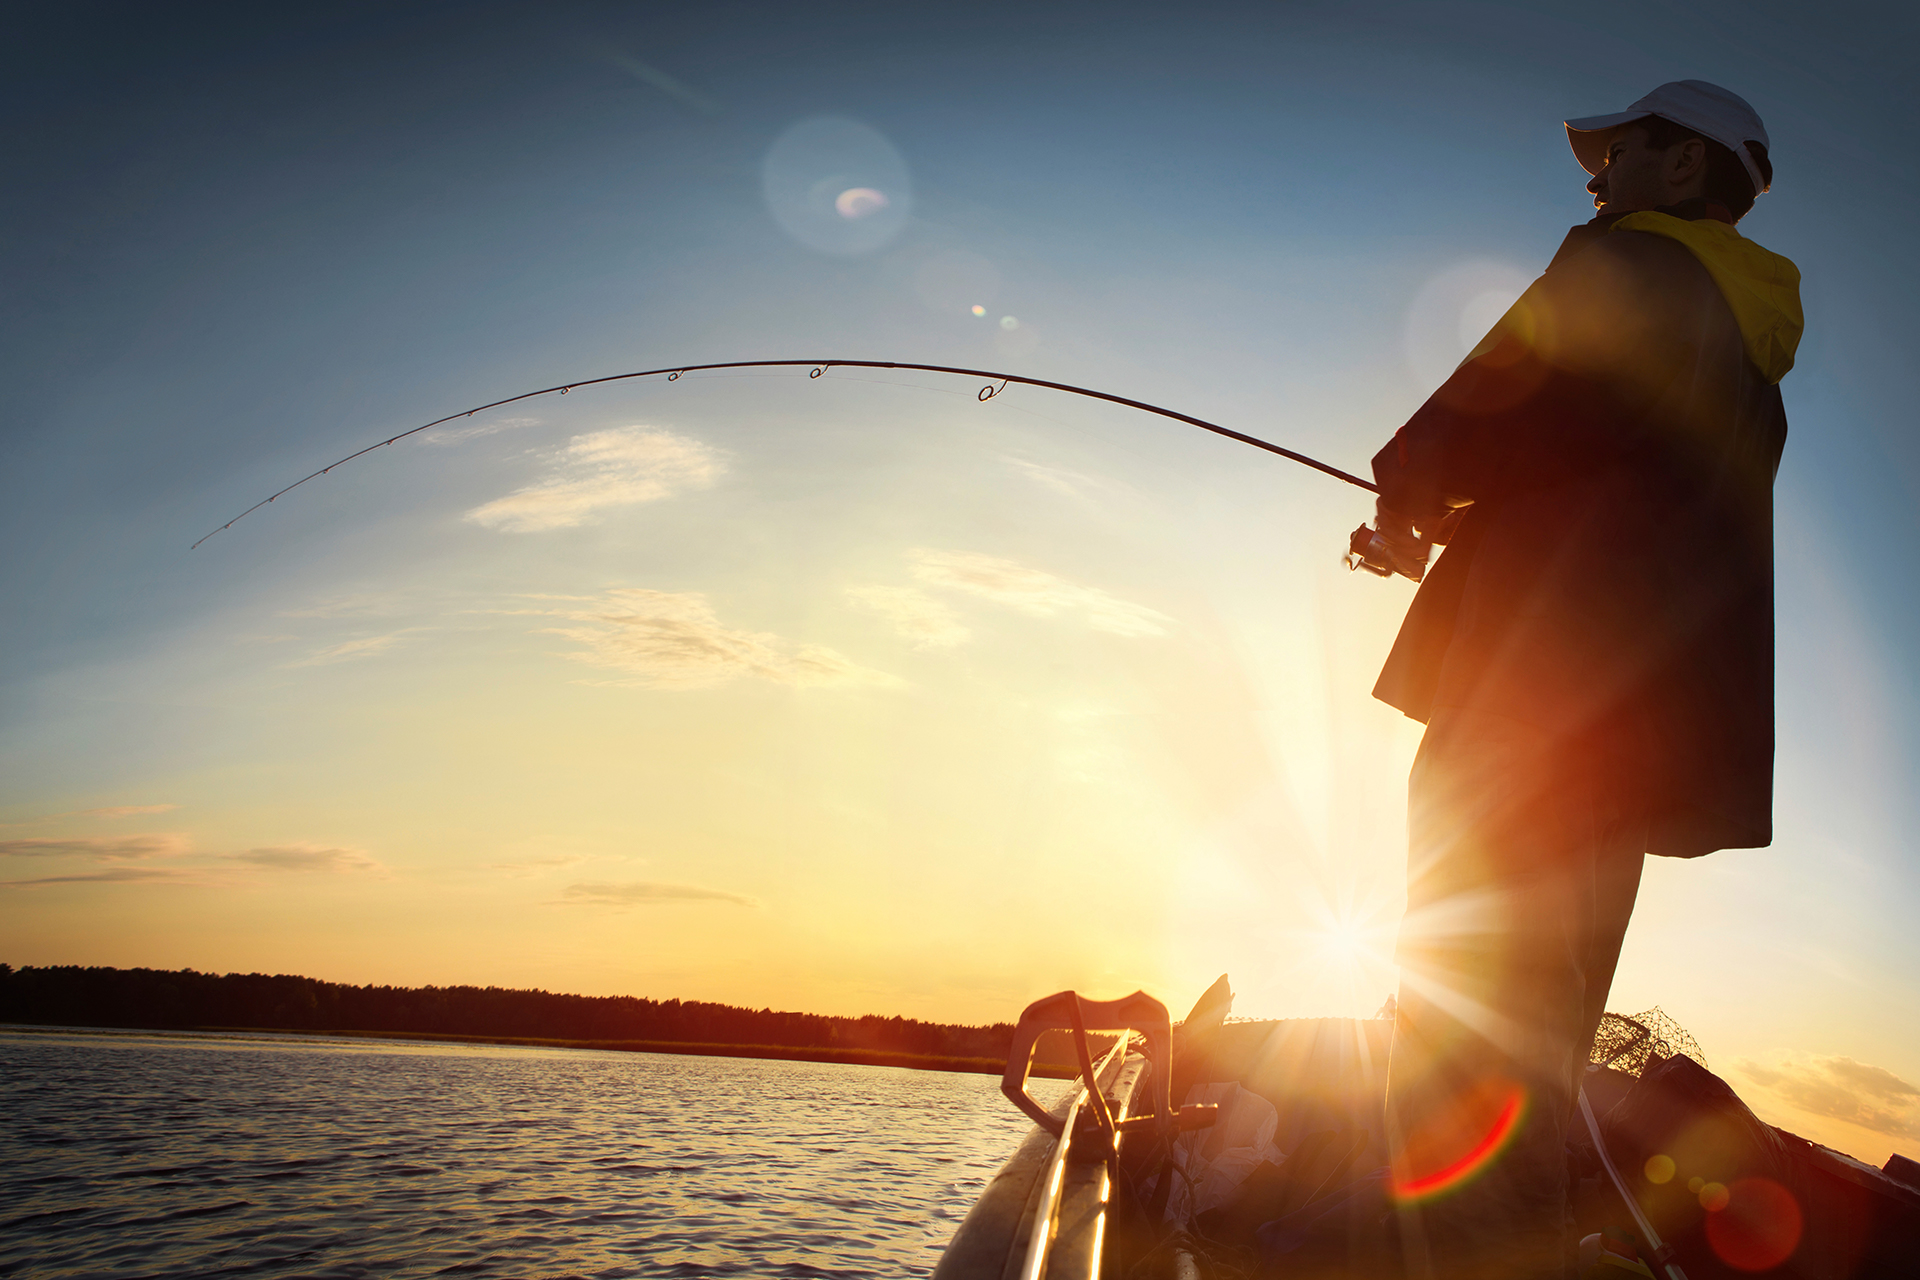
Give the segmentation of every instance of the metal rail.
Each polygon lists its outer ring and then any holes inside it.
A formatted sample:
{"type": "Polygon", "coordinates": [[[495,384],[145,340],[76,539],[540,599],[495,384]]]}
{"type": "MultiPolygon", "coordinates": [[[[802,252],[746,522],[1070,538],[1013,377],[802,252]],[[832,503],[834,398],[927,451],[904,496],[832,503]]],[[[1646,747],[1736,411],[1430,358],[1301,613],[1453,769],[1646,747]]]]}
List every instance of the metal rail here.
{"type": "MultiPolygon", "coordinates": [[[[1054,1222],[1063,1186],[1068,1154],[1082,1107],[1092,1099],[1099,1115],[1106,1115],[1105,1098],[1100,1092],[1100,1079],[1116,1061],[1123,1057],[1130,1043],[1130,1036],[1123,1033],[1104,1057],[1085,1077],[1084,1085],[1067,1110],[1062,1131],[1057,1140],[1042,1183],[1041,1197],[1035,1209],[1026,1255],[1019,1274],[1019,1280],[1041,1280],[1052,1241],[1054,1222]]],[[[1112,1161],[1109,1151],[1103,1163],[1103,1177],[1111,1177],[1104,1167],[1112,1161]]],[[[1111,1120],[1100,1131],[1111,1138],[1111,1120]]]]}
{"type": "Polygon", "coordinates": [[[1019,1274],[1020,1280],[1041,1280],[1053,1232],[1053,1221],[1064,1177],[1067,1154],[1086,1091],[1084,1090],[1074,1100],[1065,1114],[1066,1130],[1056,1141],[1042,1183],[1041,1199],[1036,1206],[1024,1261],[1019,1274]]]}
{"type": "Polygon", "coordinates": [[[1376,494],[1378,488],[1370,482],[1283,446],[1188,415],[1125,397],[1064,383],[983,370],[903,362],[848,360],[753,360],[674,366],[594,378],[515,395],[429,422],[358,450],[289,485],[252,506],[192,544],[192,550],[246,516],[300,486],[366,454],[433,427],[522,400],[557,393],[563,395],[581,387],[664,375],[668,381],[676,381],[687,373],[710,370],[782,367],[810,367],[809,378],[817,379],[835,367],[916,371],[988,379],[977,396],[983,403],[1003,392],[1008,384],[1020,384],[1092,398],[1179,421],[1281,456],[1376,494]]]}

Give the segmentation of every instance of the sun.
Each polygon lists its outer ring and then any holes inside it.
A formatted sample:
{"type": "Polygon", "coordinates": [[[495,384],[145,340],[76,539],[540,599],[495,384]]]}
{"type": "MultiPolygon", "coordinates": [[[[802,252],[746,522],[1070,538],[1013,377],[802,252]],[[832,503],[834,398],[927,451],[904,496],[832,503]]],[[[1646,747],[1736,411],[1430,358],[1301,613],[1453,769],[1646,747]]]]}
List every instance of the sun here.
{"type": "Polygon", "coordinates": [[[1318,948],[1327,960],[1347,966],[1357,966],[1366,956],[1370,948],[1370,941],[1362,927],[1350,920],[1335,924],[1323,930],[1318,939],[1318,948]]]}
{"type": "Polygon", "coordinates": [[[1308,918],[1291,935],[1291,978],[1299,995],[1324,1010],[1338,1011],[1341,1016],[1364,1017],[1379,1007],[1381,999],[1397,985],[1397,970],[1393,954],[1398,921],[1397,906],[1362,892],[1345,895],[1315,894],[1305,905],[1308,918]]]}

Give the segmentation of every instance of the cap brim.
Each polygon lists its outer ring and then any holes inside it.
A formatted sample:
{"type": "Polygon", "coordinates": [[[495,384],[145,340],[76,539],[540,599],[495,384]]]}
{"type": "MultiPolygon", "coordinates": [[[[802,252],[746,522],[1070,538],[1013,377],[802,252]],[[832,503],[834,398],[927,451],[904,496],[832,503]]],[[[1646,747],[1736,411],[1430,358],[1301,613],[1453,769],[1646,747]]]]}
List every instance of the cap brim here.
{"type": "Polygon", "coordinates": [[[1570,144],[1577,160],[1587,173],[1597,173],[1604,165],[1609,134],[1621,126],[1647,118],[1654,113],[1644,110],[1630,111],[1564,121],[1570,144]]]}

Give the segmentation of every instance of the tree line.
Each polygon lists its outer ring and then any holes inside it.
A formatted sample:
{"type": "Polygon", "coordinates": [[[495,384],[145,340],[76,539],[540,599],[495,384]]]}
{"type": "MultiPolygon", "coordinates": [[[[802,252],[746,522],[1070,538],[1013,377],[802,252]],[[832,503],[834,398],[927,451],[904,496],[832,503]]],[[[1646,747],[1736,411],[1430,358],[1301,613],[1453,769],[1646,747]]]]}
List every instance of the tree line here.
{"type": "Polygon", "coordinates": [[[715,1003],[620,996],[598,997],[505,988],[354,986],[299,976],[65,966],[13,968],[0,963],[0,1022],[144,1029],[213,1028],[460,1035],[520,1039],[628,1041],[767,1046],[1004,1059],[1010,1048],[1012,1025],[964,1026],[873,1015],[854,1018],[747,1008],[715,1003]]]}

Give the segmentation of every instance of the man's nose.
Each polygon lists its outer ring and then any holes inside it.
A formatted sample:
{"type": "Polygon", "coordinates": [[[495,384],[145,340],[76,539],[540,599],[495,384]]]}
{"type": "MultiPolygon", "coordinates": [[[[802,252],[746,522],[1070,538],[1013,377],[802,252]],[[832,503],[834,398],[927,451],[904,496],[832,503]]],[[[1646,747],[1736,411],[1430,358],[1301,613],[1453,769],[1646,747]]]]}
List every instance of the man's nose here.
{"type": "Polygon", "coordinates": [[[1595,195],[1599,195],[1603,192],[1605,185],[1604,175],[1606,171],[1602,171],[1594,175],[1586,185],[1586,190],[1595,195]]]}

